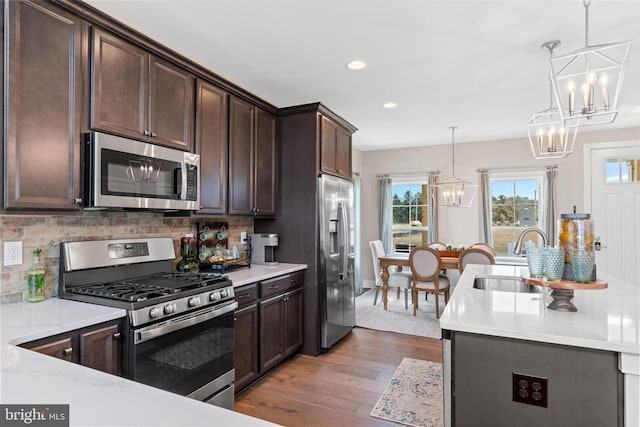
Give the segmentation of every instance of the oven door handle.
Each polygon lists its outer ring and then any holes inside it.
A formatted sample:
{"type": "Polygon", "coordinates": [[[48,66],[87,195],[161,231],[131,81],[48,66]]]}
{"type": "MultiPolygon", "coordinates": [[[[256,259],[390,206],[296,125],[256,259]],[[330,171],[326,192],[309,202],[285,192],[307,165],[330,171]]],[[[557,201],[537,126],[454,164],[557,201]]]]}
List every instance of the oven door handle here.
{"type": "Polygon", "coordinates": [[[201,311],[202,314],[195,314],[191,313],[169,321],[140,330],[135,333],[135,344],[141,343],[157,337],[201,323],[233,311],[238,307],[238,303],[234,301],[219,308],[206,309],[201,311]]]}

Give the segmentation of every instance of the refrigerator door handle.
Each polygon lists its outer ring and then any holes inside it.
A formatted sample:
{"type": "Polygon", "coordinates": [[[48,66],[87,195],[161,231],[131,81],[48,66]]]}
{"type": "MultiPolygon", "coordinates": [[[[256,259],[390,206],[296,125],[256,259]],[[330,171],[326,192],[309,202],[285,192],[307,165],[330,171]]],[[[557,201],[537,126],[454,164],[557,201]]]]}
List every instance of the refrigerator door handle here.
{"type": "Polygon", "coordinates": [[[348,259],[347,255],[348,247],[348,228],[346,212],[343,203],[338,203],[338,216],[340,221],[342,238],[341,241],[340,253],[342,257],[342,267],[341,278],[347,277],[348,269],[348,259]]]}

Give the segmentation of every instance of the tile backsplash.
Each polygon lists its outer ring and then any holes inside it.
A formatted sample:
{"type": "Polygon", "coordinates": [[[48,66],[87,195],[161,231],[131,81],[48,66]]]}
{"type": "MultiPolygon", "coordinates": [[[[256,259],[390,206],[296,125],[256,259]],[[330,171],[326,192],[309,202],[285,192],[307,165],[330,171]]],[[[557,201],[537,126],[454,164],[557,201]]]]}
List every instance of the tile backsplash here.
{"type": "MultiPolygon", "coordinates": [[[[169,237],[173,239],[177,258],[176,263],[180,259],[179,238],[188,233],[196,234],[198,223],[207,222],[206,218],[196,218],[164,217],[162,213],[140,212],[84,212],[79,215],[67,216],[63,215],[57,216],[0,215],[0,291],[0,304],[23,301],[26,293],[26,280],[27,272],[32,264],[32,251],[36,248],[42,248],[41,261],[46,266],[46,279],[45,292],[47,297],[57,294],[59,258],[59,243],[68,241],[110,239],[140,237],[169,237]],[[4,266],[4,242],[21,241],[23,246],[22,254],[23,264],[14,266],[4,266]]],[[[240,245],[240,232],[253,232],[253,218],[216,218],[227,223],[230,231],[229,245],[240,245]]]]}

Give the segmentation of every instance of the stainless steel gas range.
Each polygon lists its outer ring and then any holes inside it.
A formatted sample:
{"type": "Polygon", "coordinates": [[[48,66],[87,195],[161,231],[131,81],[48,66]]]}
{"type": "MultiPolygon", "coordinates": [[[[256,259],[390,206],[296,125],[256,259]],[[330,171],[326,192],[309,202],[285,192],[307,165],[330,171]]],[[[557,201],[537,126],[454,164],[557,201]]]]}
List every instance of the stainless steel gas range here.
{"type": "Polygon", "coordinates": [[[144,238],[109,240],[68,242],[60,244],[60,257],[59,298],[127,309],[127,317],[123,330],[123,375],[132,380],[233,410],[234,386],[233,354],[234,350],[234,311],[237,307],[232,283],[226,276],[200,273],[177,273],[172,271],[172,262],[176,258],[171,238],[144,238]]]}

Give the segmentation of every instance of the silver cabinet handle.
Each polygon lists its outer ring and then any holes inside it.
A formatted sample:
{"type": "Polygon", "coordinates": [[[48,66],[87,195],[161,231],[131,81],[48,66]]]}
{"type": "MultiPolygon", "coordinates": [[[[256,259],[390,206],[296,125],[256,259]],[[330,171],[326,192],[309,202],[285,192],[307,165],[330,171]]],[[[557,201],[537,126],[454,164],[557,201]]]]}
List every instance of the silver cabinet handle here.
{"type": "Polygon", "coordinates": [[[83,200],[82,198],[74,198],[73,200],[73,204],[77,205],[81,205],[83,200]]]}
{"type": "Polygon", "coordinates": [[[154,132],[151,132],[150,135],[151,137],[155,137],[158,135],[154,132]]]}
{"type": "Polygon", "coordinates": [[[120,339],[121,334],[119,333],[121,332],[116,332],[118,333],[114,333],[112,337],[114,339],[112,340],[116,340],[120,339]]]}
{"type": "Polygon", "coordinates": [[[73,350],[73,348],[65,348],[63,351],[63,355],[66,356],[70,356],[72,354],[73,350]]]}
{"type": "Polygon", "coordinates": [[[144,136],[150,136],[150,132],[148,130],[144,130],[143,133],[144,136]]]}

